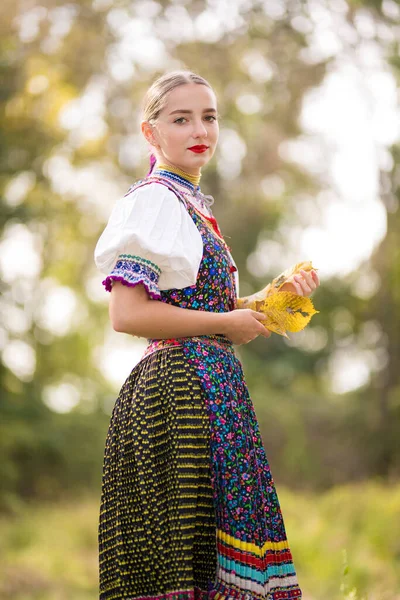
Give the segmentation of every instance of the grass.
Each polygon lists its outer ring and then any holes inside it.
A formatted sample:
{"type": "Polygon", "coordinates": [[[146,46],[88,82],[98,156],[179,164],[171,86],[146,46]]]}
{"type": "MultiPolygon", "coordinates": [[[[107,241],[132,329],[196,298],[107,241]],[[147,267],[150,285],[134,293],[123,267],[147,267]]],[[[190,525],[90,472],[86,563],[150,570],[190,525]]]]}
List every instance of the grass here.
{"type": "Polygon", "coordinates": [[[295,495],[286,490],[278,490],[289,542],[305,600],[400,600],[400,485],[390,487],[381,483],[372,481],[360,484],[337,487],[322,495],[317,496],[311,494],[295,495]]]}
{"type": "MultiPolygon", "coordinates": [[[[277,487],[288,538],[300,584],[303,590],[303,600],[400,600],[400,485],[389,487],[378,482],[368,482],[362,484],[338,487],[320,495],[294,493],[282,487],[277,487]]],[[[0,597],[5,600],[90,600],[98,598],[97,526],[99,498],[87,497],[74,502],[68,501],[54,505],[22,506],[14,517],[0,517],[1,536],[0,541],[0,597]]]]}

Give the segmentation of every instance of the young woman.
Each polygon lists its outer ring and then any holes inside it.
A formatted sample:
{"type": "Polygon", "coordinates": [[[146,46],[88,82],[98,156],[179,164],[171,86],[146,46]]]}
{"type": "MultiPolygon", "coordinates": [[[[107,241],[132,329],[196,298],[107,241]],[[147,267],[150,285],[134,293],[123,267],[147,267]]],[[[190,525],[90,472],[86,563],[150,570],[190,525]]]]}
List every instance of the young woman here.
{"type": "MultiPolygon", "coordinates": [[[[202,195],[199,184],[201,168],[212,158],[218,141],[217,98],[207,81],[191,72],[181,71],[164,74],[149,89],[145,99],[142,133],[152,148],[152,169],[145,179],[136,182],[115,206],[95,249],[95,263],[106,276],[103,284],[111,294],[109,312],[114,330],[148,339],[148,348],[123,385],[112,412],[105,449],[99,529],[100,600],[133,600],[254,599],[287,600],[300,599],[301,595],[274,484],[240,363],[232,347],[271,333],[262,325],[263,314],[247,309],[237,309],[238,277],[236,265],[212,214],[210,197],[202,195]]],[[[298,294],[310,294],[319,283],[315,273],[305,273],[291,284],[298,294]]]]}

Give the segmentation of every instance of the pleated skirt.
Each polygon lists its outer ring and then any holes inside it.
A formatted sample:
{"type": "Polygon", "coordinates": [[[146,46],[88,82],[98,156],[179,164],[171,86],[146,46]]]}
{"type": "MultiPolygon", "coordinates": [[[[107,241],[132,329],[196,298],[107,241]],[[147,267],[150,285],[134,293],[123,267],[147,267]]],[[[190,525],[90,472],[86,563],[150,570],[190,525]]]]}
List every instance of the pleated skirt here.
{"type": "Polygon", "coordinates": [[[198,338],[187,338],[178,346],[165,346],[144,357],[132,371],[122,387],[112,412],[105,447],[99,525],[99,558],[100,600],[221,600],[231,598],[239,600],[297,600],[301,597],[275,488],[258,429],[258,425],[239,362],[229,344],[198,338]]]}

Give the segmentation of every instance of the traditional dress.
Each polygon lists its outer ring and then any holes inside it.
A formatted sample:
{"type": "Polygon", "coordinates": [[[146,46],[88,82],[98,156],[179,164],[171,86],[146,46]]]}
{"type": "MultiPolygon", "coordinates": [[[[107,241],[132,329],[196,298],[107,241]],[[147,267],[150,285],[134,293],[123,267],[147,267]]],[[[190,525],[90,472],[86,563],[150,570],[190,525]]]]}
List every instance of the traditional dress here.
{"type": "MultiPolygon", "coordinates": [[[[123,385],[114,406],[107,435],[104,460],[99,527],[100,600],[218,600],[234,598],[238,600],[298,600],[301,595],[274,483],[240,362],[229,339],[221,334],[163,340],[150,340],[141,360],[133,369],[123,385]]],[[[116,203],[108,223],[97,244],[95,254],[96,266],[107,276],[102,283],[109,292],[115,280],[129,286],[143,285],[152,299],[187,309],[214,312],[226,312],[235,309],[238,292],[238,277],[236,265],[198,186],[192,179],[174,170],[157,167],[153,173],[133,185],[125,196],[116,203]]]]}

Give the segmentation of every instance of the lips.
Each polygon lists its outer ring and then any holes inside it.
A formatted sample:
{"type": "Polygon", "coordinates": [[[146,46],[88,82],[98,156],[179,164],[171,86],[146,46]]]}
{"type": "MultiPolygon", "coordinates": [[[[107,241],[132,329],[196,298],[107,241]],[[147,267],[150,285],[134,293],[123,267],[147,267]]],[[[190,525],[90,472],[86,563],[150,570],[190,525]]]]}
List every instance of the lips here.
{"type": "Polygon", "coordinates": [[[208,148],[208,146],[204,145],[198,145],[188,148],[190,150],[196,153],[201,153],[205,152],[208,148]]]}

